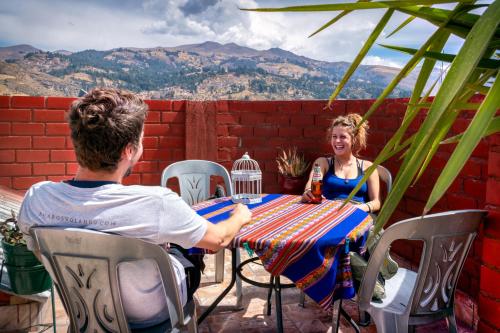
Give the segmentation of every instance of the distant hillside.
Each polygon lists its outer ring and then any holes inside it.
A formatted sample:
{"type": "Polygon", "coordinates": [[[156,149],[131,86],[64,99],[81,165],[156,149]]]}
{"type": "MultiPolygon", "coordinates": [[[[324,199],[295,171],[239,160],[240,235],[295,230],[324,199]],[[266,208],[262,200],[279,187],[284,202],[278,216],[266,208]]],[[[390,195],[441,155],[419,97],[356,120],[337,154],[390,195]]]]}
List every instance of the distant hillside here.
{"type": "MultiPolygon", "coordinates": [[[[87,50],[73,53],[66,51],[46,52],[27,45],[20,45],[0,48],[0,94],[10,94],[77,96],[81,89],[88,90],[95,86],[113,86],[141,93],[145,98],[160,99],[262,99],[327,99],[350,64],[343,62],[328,62],[314,60],[277,48],[261,51],[231,43],[223,45],[215,42],[200,43],[175,47],[139,48],[121,48],[105,51],[87,50]]],[[[382,66],[360,66],[340,95],[341,98],[356,99],[377,97],[399,69],[382,66]]],[[[410,84],[414,81],[410,78],[393,92],[392,97],[409,97],[410,84]]]]}

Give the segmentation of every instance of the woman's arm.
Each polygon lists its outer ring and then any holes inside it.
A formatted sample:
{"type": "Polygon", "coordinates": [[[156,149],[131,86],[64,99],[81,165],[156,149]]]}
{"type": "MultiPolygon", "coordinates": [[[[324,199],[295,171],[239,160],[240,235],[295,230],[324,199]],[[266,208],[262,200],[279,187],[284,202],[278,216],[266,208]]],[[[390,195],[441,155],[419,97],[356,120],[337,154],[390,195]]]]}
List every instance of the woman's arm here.
{"type": "MultiPolygon", "coordinates": [[[[376,169],[374,171],[367,180],[368,192],[369,201],[365,203],[357,205],[357,207],[367,212],[373,213],[379,210],[381,205],[380,198],[380,182],[378,172],[376,169]]],[[[372,165],[372,162],[365,160],[363,164],[364,170],[365,170],[372,165]]]]}
{"type": "Polygon", "coordinates": [[[313,173],[314,169],[314,165],[317,163],[320,165],[323,177],[325,175],[329,168],[328,159],[324,157],[320,157],[315,160],[315,161],[312,166],[307,183],[306,183],[304,191],[302,197],[302,202],[310,202],[313,198],[313,196],[311,192],[311,186],[313,173]]]}

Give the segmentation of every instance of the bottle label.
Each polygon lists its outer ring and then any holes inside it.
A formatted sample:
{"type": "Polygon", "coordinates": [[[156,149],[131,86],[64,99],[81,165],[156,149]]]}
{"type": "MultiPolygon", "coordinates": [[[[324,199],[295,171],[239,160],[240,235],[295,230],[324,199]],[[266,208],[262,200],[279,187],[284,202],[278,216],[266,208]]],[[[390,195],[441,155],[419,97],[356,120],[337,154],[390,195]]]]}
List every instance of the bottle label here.
{"type": "Polygon", "coordinates": [[[321,168],[319,166],[315,166],[313,172],[312,181],[322,181],[322,177],[321,168]]]}

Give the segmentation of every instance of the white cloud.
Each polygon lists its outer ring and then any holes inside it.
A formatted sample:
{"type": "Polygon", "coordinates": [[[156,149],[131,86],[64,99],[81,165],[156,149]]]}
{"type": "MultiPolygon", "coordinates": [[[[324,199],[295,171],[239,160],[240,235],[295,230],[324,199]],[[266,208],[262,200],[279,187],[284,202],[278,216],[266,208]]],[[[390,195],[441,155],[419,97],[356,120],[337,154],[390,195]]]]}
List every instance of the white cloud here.
{"type": "Polygon", "coordinates": [[[398,62],[388,60],[388,59],[377,56],[366,56],[362,62],[363,65],[376,65],[392,67],[402,68],[404,65],[398,62]]]}
{"type": "MultiPolygon", "coordinates": [[[[133,0],[75,0],[71,1],[57,0],[24,0],[20,2],[11,1],[3,3],[0,9],[1,34],[0,41],[4,45],[26,43],[45,50],[67,49],[73,51],[92,49],[104,50],[119,47],[142,47],[173,46],[203,42],[208,40],[223,43],[233,43],[258,49],[277,47],[315,59],[330,61],[352,61],[373,28],[384,12],[380,10],[359,11],[348,15],[331,27],[311,38],[306,37],[334,17],[339,12],[291,13],[261,13],[241,11],[237,7],[250,8],[268,6],[298,5],[300,1],[214,0],[202,2],[191,0],[145,0],[141,2],[133,0]]],[[[411,47],[418,45],[431,34],[432,26],[416,20],[404,30],[389,39],[380,42],[411,47]]],[[[378,49],[370,53],[365,63],[401,65],[400,54],[378,49]]],[[[405,19],[400,14],[387,30],[389,32],[405,19]]],[[[457,48],[461,41],[455,40],[450,48],[457,48]]],[[[324,0],[315,0],[315,2],[332,2],[324,0]]]]}

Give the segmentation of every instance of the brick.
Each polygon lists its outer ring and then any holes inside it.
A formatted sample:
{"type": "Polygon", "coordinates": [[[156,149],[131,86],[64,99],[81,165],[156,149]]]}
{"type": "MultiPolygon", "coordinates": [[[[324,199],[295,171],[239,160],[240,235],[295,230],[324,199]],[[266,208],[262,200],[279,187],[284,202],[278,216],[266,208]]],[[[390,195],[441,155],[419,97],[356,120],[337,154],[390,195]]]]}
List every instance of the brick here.
{"type": "Polygon", "coordinates": [[[157,148],[158,146],[158,141],[159,141],[157,137],[144,137],[143,140],[143,147],[146,148],[157,148]]]}
{"type": "Polygon", "coordinates": [[[489,151],[488,164],[488,176],[499,178],[500,178],[500,152],[489,151]]]}
{"type": "Polygon", "coordinates": [[[148,185],[159,186],[161,181],[161,177],[160,173],[143,173],[145,174],[141,174],[141,184],[144,185],[148,185]]]}
{"type": "Polygon", "coordinates": [[[10,96],[0,96],[0,108],[9,108],[10,106],[10,96]]]}
{"type": "Polygon", "coordinates": [[[0,123],[0,135],[4,136],[4,135],[8,136],[11,135],[11,124],[9,123],[0,123]]]}
{"type": "Polygon", "coordinates": [[[500,281],[500,272],[492,269],[486,266],[482,265],[481,268],[481,275],[480,288],[482,293],[485,293],[494,298],[500,298],[500,284],[497,282],[500,281]]]}
{"type": "Polygon", "coordinates": [[[478,327],[477,332],[484,333],[498,333],[500,329],[499,327],[494,327],[490,324],[484,320],[483,321],[480,317],[480,320],[478,324],[478,327]]]}
{"type": "Polygon", "coordinates": [[[139,173],[151,173],[158,172],[158,162],[156,161],[140,161],[134,166],[133,171],[139,173]]]}
{"type": "Polygon", "coordinates": [[[252,136],[254,132],[254,128],[251,126],[233,125],[229,125],[228,128],[229,136],[252,136]]]}
{"type": "Polygon", "coordinates": [[[217,124],[239,124],[239,115],[235,114],[217,114],[216,118],[217,124]]]}
{"type": "Polygon", "coordinates": [[[76,162],[76,156],[74,150],[52,150],[50,153],[50,161],[53,162],[76,162]]]}
{"type": "Polygon", "coordinates": [[[20,110],[12,109],[2,109],[4,110],[0,110],[0,121],[12,122],[13,121],[30,121],[31,119],[31,110],[25,109],[18,109],[20,110]]]}
{"type": "Polygon", "coordinates": [[[276,112],[281,113],[287,113],[289,114],[298,113],[302,111],[302,101],[275,101],[276,104],[277,102],[276,108],[276,112]]]}
{"type": "Polygon", "coordinates": [[[171,158],[174,161],[178,161],[186,159],[186,155],[184,150],[179,149],[175,149],[172,151],[171,158]]]}
{"type": "Polygon", "coordinates": [[[27,148],[31,148],[31,137],[27,136],[5,136],[1,138],[0,143],[0,149],[12,149],[27,148]]]}
{"type": "Polygon", "coordinates": [[[45,131],[45,125],[43,124],[29,123],[13,123],[12,126],[11,131],[12,129],[12,135],[43,135],[45,131]]]}
{"type": "Polygon", "coordinates": [[[265,114],[255,113],[245,113],[241,114],[241,124],[246,125],[255,125],[264,123],[264,122],[266,118],[265,114]]]}
{"type": "Polygon", "coordinates": [[[487,159],[488,157],[489,151],[489,147],[487,141],[484,139],[482,139],[472,153],[472,155],[470,156],[483,158],[487,159]]]}
{"type": "Polygon", "coordinates": [[[467,195],[470,196],[478,198],[478,200],[485,197],[486,189],[486,184],[483,180],[471,179],[470,178],[464,180],[464,190],[467,195]]]}
{"type": "Polygon", "coordinates": [[[34,163],[33,166],[33,175],[65,175],[65,164],[63,163],[34,163]]]}
{"type": "Polygon", "coordinates": [[[159,123],[161,118],[160,113],[159,111],[149,111],[147,115],[146,122],[149,123],[159,123]]]}
{"type": "Polygon", "coordinates": [[[168,134],[169,126],[170,125],[164,124],[145,124],[144,135],[147,136],[163,136],[168,134]]]}
{"type": "Polygon", "coordinates": [[[229,136],[229,131],[228,126],[224,125],[217,125],[217,136],[229,136]]]}
{"type": "Polygon", "coordinates": [[[33,120],[36,122],[66,122],[65,115],[66,115],[65,111],[61,110],[34,110],[33,113],[33,120]]]}
{"type": "Polygon", "coordinates": [[[239,146],[240,139],[236,137],[219,137],[218,140],[218,146],[222,148],[223,147],[228,147],[230,148],[239,146]]]}
{"type": "Polygon", "coordinates": [[[144,149],[142,157],[142,160],[147,160],[145,161],[154,160],[167,160],[171,157],[168,150],[148,149],[144,149]]]}
{"type": "Polygon", "coordinates": [[[25,96],[15,96],[11,97],[11,107],[14,108],[44,108],[45,106],[45,97],[25,96]]]}
{"type": "Polygon", "coordinates": [[[246,112],[257,111],[257,105],[253,104],[256,102],[246,101],[230,100],[228,103],[230,113],[231,112],[246,112]]]}
{"type": "Polygon", "coordinates": [[[279,130],[279,136],[282,137],[291,137],[293,138],[300,137],[304,134],[302,134],[302,130],[301,128],[289,127],[280,127],[279,130]]]}
{"type": "Polygon", "coordinates": [[[460,174],[461,175],[474,178],[481,178],[481,177],[486,175],[487,174],[482,172],[482,169],[485,163],[485,161],[481,159],[473,158],[469,158],[469,159],[464,166],[461,171],[460,174]]]}
{"type": "Polygon", "coordinates": [[[174,100],[176,101],[172,101],[172,104],[171,109],[174,111],[185,111],[186,109],[186,101],[184,100],[174,100]]]}
{"type": "MultiPolygon", "coordinates": [[[[184,136],[185,134],[185,125],[183,124],[170,124],[168,130],[168,135],[175,136],[184,136]]],[[[165,126],[164,124],[163,126],[165,126]]]]}
{"type": "Polygon", "coordinates": [[[311,100],[307,101],[302,101],[302,113],[309,113],[318,114],[328,109],[324,109],[327,107],[327,101],[321,100],[311,100]]]}
{"type": "Polygon", "coordinates": [[[16,161],[19,162],[48,162],[49,160],[49,151],[47,150],[17,150],[16,153],[16,161]]]}
{"type": "Polygon", "coordinates": [[[3,186],[8,188],[12,188],[12,177],[0,177],[0,186],[3,186]]]}
{"type": "Polygon", "coordinates": [[[0,164],[0,177],[11,176],[31,176],[32,173],[31,164],[0,164]]]}
{"type": "Polygon", "coordinates": [[[450,194],[448,197],[449,208],[452,210],[467,209],[471,209],[478,208],[477,206],[477,202],[474,198],[466,197],[462,195],[458,195],[450,194]]]}
{"type": "Polygon", "coordinates": [[[141,178],[140,174],[137,174],[133,173],[127,177],[123,179],[122,183],[125,185],[140,185],[141,183],[141,178]]]}
{"type": "Polygon", "coordinates": [[[158,146],[160,149],[165,148],[180,148],[184,149],[185,147],[185,141],[183,137],[175,137],[169,136],[167,137],[160,137],[159,140],[159,144],[158,146]]]}
{"type": "Polygon", "coordinates": [[[254,135],[258,137],[262,137],[266,138],[278,136],[279,130],[278,132],[278,127],[272,126],[267,126],[263,127],[259,126],[254,128],[254,135]]]}
{"type": "Polygon", "coordinates": [[[161,121],[165,123],[185,123],[185,113],[181,112],[162,112],[161,115],[161,121]]]}
{"type": "Polygon", "coordinates": [[[76,98],[72,97],[47,97],[46,103],[46,107],[49,109],[56,109],[69,110],[73,102],[77,100],[76,98]]]}
{"type": "Polygon", "coordinates": [[[14,177],[13,180],[13,188],[17,190],[24,190],[29,188],[34,184],[46,180],[46,176],[39,176],[35,177],[14,177]]]}
{"type": "Polygon", "coordinates": [[[66,175],[75,175],[79,167],[78,163],[66,163],[66,175]]]}
{"type": "Polygon", "coordinates": [[[314,118],[313,116],[301,115],[293,115],[290,117],[291,125],[292,126],[298,126],[302,127],[305,126],[314,125],[314,118]]]}
{"type": "Polygon", "coordinates": [[[69,149],[74,149],[73,143],[71,137],[69,137],[66,141],[66,148],[69,149]]]}
{"type": "Polygon", "coordinates": [[[276,125],[280,125],[289,126],[291,121],[290,118],[292,118],[288,115],[277,114],[273,115],[266,115],[265,120],[264,122],[267,124],[276,125]]]}
{"type": "Polygon", "coordinates": [[[500,181],[496,179],[492,178],[487,179],[486,190],[486,201],[488,204],[492,204],[498,206],[500,206],[500,191],[499,193],[500,185],[500,181]]]}
{"type": "Polygon", "coordinates": [[[500,252],[500,239],[496,239],[489,237],[484,237],[483,240],[482,262],[487,265],[495,267],[500,268],[500,256],[498,255],[500,252]]]}
{"type": "Polygon", "coordinates": [[[50,148],[55,148],[64,149],[65,147],[65,137],[46,137],[43,136],[39,137],[33,137],[33,148],[37,149],[50,148]]]}
{"type": "Polygon", "coordinates": [[[500,328],[500,301],[491,298],[483,294],[479,294],[479,300],[478,305],[479,309],[479,313],[481,317],[481,321],[485,320],[489,323],[498,328],[500,328]]]}
{"type": "Polygon", "coordinates": [[[145,102],[148,106],[148,109],[157,111],[170,110],[172,109],[172,101],[166,100],[145,100],[145,102]]]}
{"type": "Polygon", "coordinates": [[[46,125],[46,135],[49,136],[69,136],[70,134],[70,129],[67,123],[49,123],[47,124],[46,125]]]}
{"type": "Polygon", "coordinates": [[[14,162],[15,160],[15,151],[13,150],[0,150],[0,163],[5,163],[14,162]]]}
{"type": "Polygon", "coordinates": [[[275,160],[277,156],[277,152],[275,149],[271,148],[265,148],[259,149],[255,148],[252,158],[258,161],[267,160],[273,160],[274,163],[276,163],[275,160]]]}

